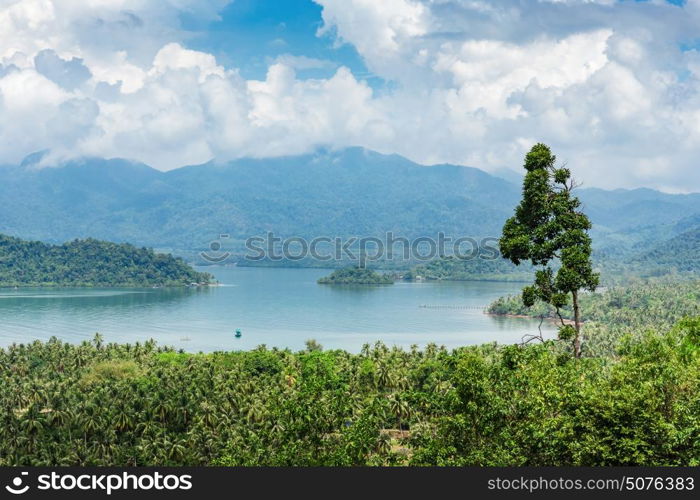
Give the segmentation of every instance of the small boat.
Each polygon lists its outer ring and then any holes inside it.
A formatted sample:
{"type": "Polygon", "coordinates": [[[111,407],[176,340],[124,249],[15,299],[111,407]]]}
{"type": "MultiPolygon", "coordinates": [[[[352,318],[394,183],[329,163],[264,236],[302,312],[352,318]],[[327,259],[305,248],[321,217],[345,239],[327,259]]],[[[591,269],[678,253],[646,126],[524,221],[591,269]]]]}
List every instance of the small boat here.
{"type": "Polygon", "coordinates": [[[235,333],[235,337],[238,338],[240,338],[242,335],[242,333],[240,329],[236,329],[235,333]]]}

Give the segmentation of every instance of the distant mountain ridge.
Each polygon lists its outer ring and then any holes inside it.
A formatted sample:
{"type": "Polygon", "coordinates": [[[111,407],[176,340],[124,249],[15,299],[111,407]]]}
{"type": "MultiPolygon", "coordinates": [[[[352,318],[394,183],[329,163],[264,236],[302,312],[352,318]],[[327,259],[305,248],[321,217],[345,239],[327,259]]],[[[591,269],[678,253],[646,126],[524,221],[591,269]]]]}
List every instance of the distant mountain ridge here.
{"type": "MultiPolygon", "coordinates": [[[[398,155],[384,155],[360,148],[350,148],[338,151],[319,151],[313,154],[269,159],[244,159],[222,164],[211,163],[161,172],[143,164],[121,159],[82,158],[57,167],[36,168],[36,157],[20,165],[0,167],[0,233],[53,242],[89,237],[183,251],[204,249],[221,234],[229,234],[232,247],[242,248],[244,238],[273,232],[280,237],[353,236],[376,236],[391,231],[399,237],[435,236],[439,230],[451,236],[497,236],[520,196],[520,186],[475,168],[451,165],[420,166],[398,155]]],[[[581,189],[578,193],[594,223],[594,239],[599,247],[616,246],[641,249],[649,238],[672,238],[690,228],[673,228],[684,219],[700,213],[700,194],[674,195],[645,189],[607,191],[599,189],[581,189]]]]}

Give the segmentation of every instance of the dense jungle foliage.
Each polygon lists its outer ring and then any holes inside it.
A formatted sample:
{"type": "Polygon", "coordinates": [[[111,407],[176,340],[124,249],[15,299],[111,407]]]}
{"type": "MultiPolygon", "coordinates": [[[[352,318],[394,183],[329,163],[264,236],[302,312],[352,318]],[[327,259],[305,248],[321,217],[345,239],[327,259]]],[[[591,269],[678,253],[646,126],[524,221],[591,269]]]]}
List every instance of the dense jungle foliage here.
{"type": "Polygon", "coordinates": [[[460,258],[453,256],[445,256],[433,260],[429,262],[412,268],[404,275],[404,279],[414,279],[419,276],[424,279],[433,280],[474,281],[527,281],[532,279],[534,268],[525,264],[519,267],[503,259],[496,253],[495,258],[460,258]]]}
{"type": "Polygon", "coordinates": [[[198,273],[182,260],[165,254],[159,254],[150,249],[138,248],[128,244],[121,244],[99,241],[94,239],[76,240],[60,245],[51,245],[36,241],[26,241],[12,237],[0,235],[0,286],[96,286],[105,287],[128,286],[175,286],[210,283],[214,278],[207,273],[198,273]]]}
{"type": "Polygon", "coordinates": [[[76,346],[55,340],[0,349],[0,465],[465,465],[700,465],[700,317],[682,320],[670,328],[642,327],[635,336],[622,336],[611,356],[573,359],[560,342],[505,346],[492,344],[448,350],[431,345],[423,349],[402,350],[378,344],[353,355],[344,351],[324,351],[312,340],[302,352],[261,348],[252,351],[186,355],[151,343],[129,345],[105,344],[100,336],[76,346]]]}
{"type": "Polygon", "coordinates": [[[686,273],[700,273],[700,225],[694,228],[670,239],[631,259],[631,265],[642,268],[650,269],[673,269],[677,272],[686,273]]]}
{"type": "Polygon", "coordinates": [[[355,284],[394,284],[394,279],[393,275],[379,273],[368,268],[356,267],[349,267],[334,271],[329,275],[318,280],[318,284],[348,285],[355,284]]]}
{"type": "MultiPolygon", "coordinates": [[[[639,336],[650,330],[665,331],[681,318],[700,316],[700,281],[643,280],[633,285],[622,287],[618,286],[581,296],[581,313],[584,324],[583,329],[584,341],[584,355],[606,356],[614,353],[618,341],[626,334],[639,336]]],[[[553,307],[540,302],[531,307],[525,307],[520,296],[510,296],[497,299],[488,308],[489,314],[540,317],[558,321],[553,307]]],[[[570,320],[572,316],[571,307],[567,306],[560,311],[564,320],[570,320]]]]}

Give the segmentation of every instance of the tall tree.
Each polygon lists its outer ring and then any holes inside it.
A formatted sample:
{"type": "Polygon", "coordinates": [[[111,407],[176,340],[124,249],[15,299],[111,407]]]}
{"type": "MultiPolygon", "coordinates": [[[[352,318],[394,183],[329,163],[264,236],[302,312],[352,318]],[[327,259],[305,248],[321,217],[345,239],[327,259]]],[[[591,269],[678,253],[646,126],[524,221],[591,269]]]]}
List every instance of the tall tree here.
{"type": "Polygon", "coordinates": [[[558,338],[572,342],[574,357],[581,357],[581,324],[579,304],[580,290],[595,290],[599,282],[599,275],[593,271],[591,259],[591,239],[588,233],[591,227],[590,219],[580,210],[581,202],[572,193],[576,185],[568,168],[555,166],[556,158],[547,145],[537,143],[526,156],[524,166],[527,171],[523,183],[523,197],[513,216],[506,221],[499,242],[502,255],[517,265],[529,259],[533,265],[541,268],[536,272],[534,284],[523,288],[522,296],[524,304],[531,307],[538,299],[554,306],[561,323],[558,338]],[[574,326],[566,324],[559,310],[569,303],[569,298],[573,301],[574,326]]]}

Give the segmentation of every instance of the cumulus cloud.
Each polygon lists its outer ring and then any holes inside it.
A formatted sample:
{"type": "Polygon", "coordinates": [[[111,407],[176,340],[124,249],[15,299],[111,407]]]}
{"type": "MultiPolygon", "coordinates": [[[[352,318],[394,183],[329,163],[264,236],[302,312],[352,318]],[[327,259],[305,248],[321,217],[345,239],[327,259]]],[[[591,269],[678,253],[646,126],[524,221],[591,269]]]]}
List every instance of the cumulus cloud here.
{"type": "Polygon", "coordinates": [[[34,58],[34,65],[37,72],[67,90],[73,90],[89,80],[92,75],[89,70],[83,63],[82,59],[74,57],[69,60],[65,60],[61,58],[51,49],[44,49],[37,54],[34,58]]]}
{"type": "Polygon", "coordinates": [[[452,162],[489,169],[518,168],[524,152],[536,141],[549,142],[586,185],[617,187],[648,186],[677,191],[700,190],[700,54],[693,47],[700,35],[700,0],[689,0],[682,8],[660,0],[638,3],[607,0],[488,0],[314,0],[323,7],[323,25],[317,34],[337,44],[353,44],[371,72],[389,83],[377,91],[342,66],[323,79],[300,78],[295,71],[334,67],[327,62],[300,55],[283,55],[271,61],[264,80],[245,80],[235,68],[223,67],[213,55],[189,49],[179,22],[182,12],[212,20],[228,0],[4,0],[0,6],[0,162],[17,162],[33,151],[51,149],[45,163],[76,155],[117,156],[138,159],[163,170],[216,159],[221,161],[246,156],[264,157],[307,152],[320,145],[335,147],[359,145],[389,153],[400,153],[423,163],[452,162]]]}
{"type": "Polygon", "coordinates": [[[698,99],[697,50],[681,50],[682,44],[700,39],[700,0],[691,0],[681,7],[662,1],[640,3],[628,2],[568,0],[529,2],[505,0],[397,0],[380,8],[365,0],[315,0],[323,6],[324,30],[334,32],[339,40],[356,46],[374,73],[398,83],[396,92],[377,99],[387,112],[397,140],[381,144],[368,140],[368,144],[381,150],[393,150],[423,162],[449,161],[476,165],[487,169],[520,165],[523,153],[536,140],[548,141],[587,185],[612,186],[652,186],[669,190],[700,190],[700,169],[698,165],[698,99]],[[383,7],[394,9],[394,19],[409,19],[405,30],[385,21],[393,16],[383,7]],[[420,119],[408,117],[405,110],[413,110],[420,119]]]}
{"type": "Polygon", "coordinates": [[[9,26],[0,37],[0,147],[3,162],[17,162],[33,151],[48,149],[52,152],[41,159],[45,165],[76,155],[118,156],[141,160],[163,170],[190,164],[248,156],[259,157],[307,152],[320,144],[340,147],[363,142],[366,135],[382,135],[381,118],[374,106],[371,89],[343,67],[326,79],[298,79],[295,69],[333,68],[327,62],[303,56],[284,55],[272,62],[265,80],[245,81],[234,68],[223,68],[211,54],[185,48],[186,34],[177,30],[177,14],[187,9],[212,18],[225,1],[172,0],[168,2],[119,0],[82,2],[39,0],[26,0],[0,5],[0,21],[9,26]]]}

